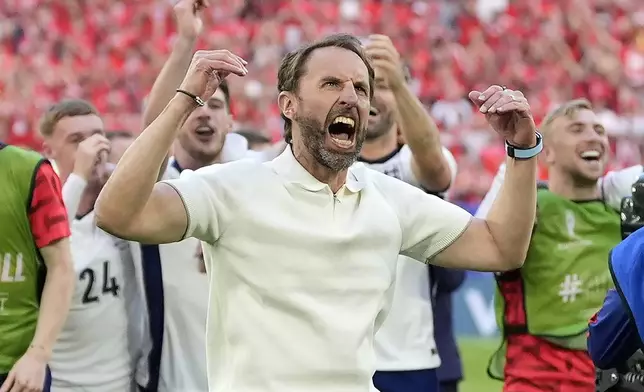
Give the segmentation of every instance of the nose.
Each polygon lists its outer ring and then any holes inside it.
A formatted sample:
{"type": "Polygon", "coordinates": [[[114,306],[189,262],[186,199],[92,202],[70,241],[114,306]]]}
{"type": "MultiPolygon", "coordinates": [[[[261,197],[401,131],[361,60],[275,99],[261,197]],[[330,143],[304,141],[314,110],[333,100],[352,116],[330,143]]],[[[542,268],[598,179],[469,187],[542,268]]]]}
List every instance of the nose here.
{"type": "Polygon", "coordinates": [[[341,92],[338,103],[342,106],[349,107],[353,107],[357,105],[358,100],[358,96],[352,82],[349,81],[344,84],[344,87],[341,92]]]}
{"type": "Polygon", "coordinates": [[[197,119],[200,120],[206,120],[206,121],[210,119],[210,113],[209,109],[205,106],[200,106],[195,109],[195,114],[197,119]]]}

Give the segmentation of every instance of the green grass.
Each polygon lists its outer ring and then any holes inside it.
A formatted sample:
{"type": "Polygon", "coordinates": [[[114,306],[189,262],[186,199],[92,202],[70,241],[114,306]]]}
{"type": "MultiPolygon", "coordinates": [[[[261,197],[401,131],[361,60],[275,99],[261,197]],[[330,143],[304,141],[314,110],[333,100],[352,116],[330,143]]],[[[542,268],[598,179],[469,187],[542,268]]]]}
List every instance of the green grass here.
{"type": "Polygon", "coordinates": [[[493,338],[489,339],[483,338],[460,338],[458,340],[461,357],[463,361],[464,371],[465,376],[463,381],[459,386],[459,392],[500,392],[502,389],[502,383],[488,377],[486,370],[487,370],[488,361],[492,353],[497,349],[500,342],[498,338],[493,338]]]}

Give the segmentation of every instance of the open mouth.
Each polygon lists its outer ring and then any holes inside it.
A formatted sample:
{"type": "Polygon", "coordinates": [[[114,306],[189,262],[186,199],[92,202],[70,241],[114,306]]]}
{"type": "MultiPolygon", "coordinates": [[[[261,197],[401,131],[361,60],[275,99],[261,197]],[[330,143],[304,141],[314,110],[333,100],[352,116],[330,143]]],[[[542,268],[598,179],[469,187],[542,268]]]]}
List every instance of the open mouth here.
{"type": "Polygon", "coordinates": [[[215,134],[215,130],[209,126],[201,126],[195,129],[195,131],[196,135],[200,137],[209,137],[215,134]]]}
{"type": "Polygon", "coordinates": [[[580,156],[583,160],[590,163],[595,163],[593,162],[599,163],[601,159],[602,155],[600,151],[596,150],[586,150],[581,153],[580,156]]]}
{"type": "Polygon", "coordinates": [[[354,139],[355,133],[355,120],[351,118],[343,116],[337,116],[328,127],[328,131],[332,142],[339,147],[344,149],[352,147],[355,143],[354,139]]]}

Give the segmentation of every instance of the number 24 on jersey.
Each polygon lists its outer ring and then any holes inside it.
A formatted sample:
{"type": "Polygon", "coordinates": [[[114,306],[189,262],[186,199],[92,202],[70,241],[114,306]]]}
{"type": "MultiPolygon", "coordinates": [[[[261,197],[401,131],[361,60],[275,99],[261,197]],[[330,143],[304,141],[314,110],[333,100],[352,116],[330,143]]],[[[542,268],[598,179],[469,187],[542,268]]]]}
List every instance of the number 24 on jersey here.
{"type": "Polygon", "coordinates": [[[102,265],[102,288],[97,287],[97,275],[99,275],[93,268],[87,268],[82,271],[79,276],[80,280],[87,282],[82,298],[82,303],[85,304],[100,302],[100,296],[104,296],[110,294],[117,298],[120,291],[120,286],[116,278],[110,275],[110,266],[108,261],[104,261],[102,265]]]}

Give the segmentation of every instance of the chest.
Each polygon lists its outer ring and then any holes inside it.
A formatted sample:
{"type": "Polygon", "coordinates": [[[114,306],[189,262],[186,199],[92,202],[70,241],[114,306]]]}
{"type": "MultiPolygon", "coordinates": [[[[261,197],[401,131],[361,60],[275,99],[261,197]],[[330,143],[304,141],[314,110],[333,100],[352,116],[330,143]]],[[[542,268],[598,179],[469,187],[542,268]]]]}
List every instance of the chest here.
{"type": "Polygon", "coordinates": [[[540,209],[537,225],[534,232],[525,268],[538,270],[542,273],[557,276],[571,272],[586,271],[592,274],[599,274],[606,271],[606,264],[609,251],[621,240],[619,217],[617,213],[606,208],[598,203],[596,206],[583,206],[579,208],[552,208],[540,209]],[[545,264],[550,267],[544,269],[545,264]]]}
{"type": "Polygon", "coordinates": [[[130,256],[127,242],[112,237],[97,229],[90,231],[72,230],[71,247],[77,278],[73,302],[75,306],[89,307],[119,299],[123,296],[124,277],[124,260],[130,256]]]}
{"type": "Polygon", "coordinates": [[[402,236],[397,216],[377,190],[368,187],[357,193],[345,192],[336,197],[326,190],[314,192],[293,186],[270,191],[260,200],[246,204],[238,211],[236,221],[226,230],[213,250],[226,256],[226,260],[235,260],[233,273],[246,277],[258,277],[252,283],[267,289],[281,290],[290,289],[323,292],[352,289],[365,292],[386,290],[391,284],[395,273],[397,257],[401,246],[402,236]]]}

